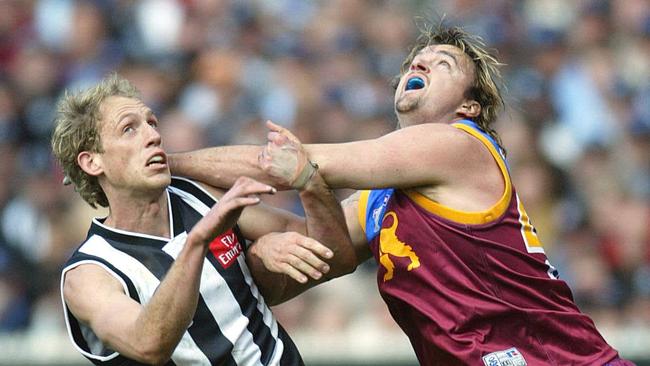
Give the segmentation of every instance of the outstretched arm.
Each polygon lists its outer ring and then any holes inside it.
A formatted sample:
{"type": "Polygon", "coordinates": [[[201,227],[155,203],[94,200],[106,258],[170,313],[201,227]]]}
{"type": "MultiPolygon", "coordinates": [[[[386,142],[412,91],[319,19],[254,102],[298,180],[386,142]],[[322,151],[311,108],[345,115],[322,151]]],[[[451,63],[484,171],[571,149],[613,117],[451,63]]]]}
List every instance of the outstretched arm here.
{"type": "MultiPolygon", "coordinates": [[[[481,167],[492,159],[480,142],[466,133],[449,125],[440,123],[428,123],[404,128],[375,139],[335,144],[304,144],[304,151],[311,161],[318,164],[321,175],[330,188],[374,189],[390,187],[401,188],[438,185],[471,181],[475,177],[480,178],[481,167]]],[[[219,187],[229,187],[238,175],[248,176],[281,189],[289,189],[275,179],[258,168],[258,159],[263,151],[263,146],[226,146],[214,147],[186,153],[170,155],[169,162],[173,174],[185,176],[219,187]]],[[[269,121],[269,141],[291,133],[287,130],[269,121]]]]}
{"type": "Polygon", "coordinates": [[[258,158],[262,151],[263,146],[247,145],[238,145],[234,146],[220,146],[180,153],[168,154],[168,163],[172,174],[189,178],[216,187],[226,189],[230,187],[239,176],[246,176],[265,183],[274,185],[279,189],[287,189],[291,187],[281,187],[259,168],[258,158]]]}

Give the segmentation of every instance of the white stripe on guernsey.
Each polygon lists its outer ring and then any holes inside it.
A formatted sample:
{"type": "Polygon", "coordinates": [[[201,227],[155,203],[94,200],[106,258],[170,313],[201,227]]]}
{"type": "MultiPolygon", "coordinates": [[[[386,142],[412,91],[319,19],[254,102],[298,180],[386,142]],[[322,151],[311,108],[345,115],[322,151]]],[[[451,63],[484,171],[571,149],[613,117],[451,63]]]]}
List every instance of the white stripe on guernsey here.
{"type": "Polygon", "coordinates": [[[211,198],[216,202],[219,200],[215,197],[200,184],[192,180],[185,178],[177,176],[173,176],[174,179],[181,180],[187,182],[195,187],[199,190],[206,194],[207,196],[211,198]]]}
{"type": "MultiPolygon", "coordinates": [[[[72,264],[66,267],[62,270],[61,281],[61,295],[63,306],[65,322],[69,336],[75,348],[83,355],[89,358],[101,361],[108,361],[118,356],[120,353],[114,352],[106,356],[96,355],[85,351],[77,344],[72,334],[69,317],[65,300],[63,293],[63,289],[65,276],[68,271],[84,264],[92,264],[100,266],[119,281],[123,288],[126,294],[128,294],[128,287],[123,279],[103,263],[93,260],[84,260],[72,264]]],[[[91,340],[85,339],[90,349],[94,348],[91,340]]],[[[78,322],[80,327],[84,327],[84,324],[78,322]]]]}
{"type": "MultiPolygon", "coordinates": [[[[141,262],[127,254],[114,248],[98,235],[93,235],[79,250],[80,252],[100,257],[105,259],[131,279],[140,279],[137,281],[132,281],[142,301],[145,306],[147,302],[152,297],[160,282],[141,262]]],[[[174,351],[171,359],[177,364],[206,365],[210,365],[210,361],[196,344],[187,331],[185,331],[178,345],[174,351]]],[[[181,247],[185,240],[185,237],[178,236],[170,242],[176,242],[179,237],[181,247]]]]}
{"type": "Polygon", "coordinates": [[[200,200],[194,196],[186,192],[175,187],[170,186],[168,189],[179,196],[188,204],[202,216],[205,216],[210,209],[211,208],[206,205],[200,200]]]}
{"type": "Polygon", "coordinates": [[[268,365],[270,366],[279,365],[284,349],[283,341],[278,336],[278,328],[277,321],[268,306],[266,306],[264,299],[253,280],[245,261],[245,256],[240,256],[236,259],[238,261],[246,282],[249,286],[252,294],[257,300],[257,307],[263,316],[263,321],[270,329],[271,334],[274,338],[276,342],[276,347],[270,360],[268,365]]]}
{"type": "MultiPolygon", "coordinates": [[[[261,350],[254,342],[252,333],[247,328],[249,321],[242,313],[239,304],[223,278],[206,258],[203,267],[200,288],[201,295],[224,335],[233,345],[232,356],[238,365],[261,365],[261,350]]],[[[163,247],[164,251],[176,259],[184,245],[187,234],[183,233],[177,237],[184,237],[182,241],[174,240],[163,247]]]]}
{"type": "Polygon", "coordinates": [[[517,202],[517,210],[519,214],[518,220],[521,227],[520,231],[526,248],[529,253],[541,253],[545,254],[544,248],[540,246],[530,246],[526,236],[525,228],[527,225],[530,226],[530,220],[529,216],[527,222],[524,222],[523,217],[523,213],[521,207],[521,202],[517,194],[515,195],[517,202]]]}

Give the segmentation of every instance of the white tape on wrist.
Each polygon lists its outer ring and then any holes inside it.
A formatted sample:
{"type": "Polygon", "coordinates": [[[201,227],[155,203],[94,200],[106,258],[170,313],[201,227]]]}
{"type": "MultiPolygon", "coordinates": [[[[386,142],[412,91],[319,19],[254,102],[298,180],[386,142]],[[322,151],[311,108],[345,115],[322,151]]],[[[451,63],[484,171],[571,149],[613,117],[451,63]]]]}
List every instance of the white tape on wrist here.
{"type": "Polygon", "coordinates": [[[307,183],[312,179],[318,169],[318,165],[309,160],[308,159],[302,170],[298,176],[292,184],[292,187],[299,190],[304,188],[307,183]]]}

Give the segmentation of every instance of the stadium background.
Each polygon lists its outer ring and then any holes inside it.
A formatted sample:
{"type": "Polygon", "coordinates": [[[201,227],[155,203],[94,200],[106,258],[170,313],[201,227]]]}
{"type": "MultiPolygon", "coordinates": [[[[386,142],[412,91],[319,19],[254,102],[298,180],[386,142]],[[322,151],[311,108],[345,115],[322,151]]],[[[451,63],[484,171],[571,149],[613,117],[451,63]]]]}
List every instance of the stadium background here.
{"type": "MultiPolygon", "coordinates": [[[[483,36],[503,60],[509,107],[496,126],[506,145],[515,184],[539,231],[551,261],[571,286],[580,308],[591,315],[602,333],[624,356],[647,364],[650,359],[650,46],[650,2],[643,0],[544,0],[498,1],[458,0],[421,1],[183,0],[138,1],[0,0],[0,365],[40,364],[57,365],[87,364],[75,352],[64,330],[58,286],[60,265],[85,235],[89,217],[104,213],[92,211],[69,187],[61,186],[61,173],[48,150],[55,103],[64,89],[87,87],[114,69],[135,83],[159,117],[166,150],[179,151],[217,144],[263,143],[265,118],[290,127],[305,142],[334,142],[375,137],[394,128],[391,81],[416,34],[415,17],[435,18],[445,13],[448,23],[460,24],[483,36]]],[[[300,347],[308,364],[417,364],[407,340],[391,320],[377,292],[371,264],[366,264],[354,274],[313,290],[274,310],[300,347]]],[[[273,197],[272,203],[300,213],[294,194],[273,197]]]]}

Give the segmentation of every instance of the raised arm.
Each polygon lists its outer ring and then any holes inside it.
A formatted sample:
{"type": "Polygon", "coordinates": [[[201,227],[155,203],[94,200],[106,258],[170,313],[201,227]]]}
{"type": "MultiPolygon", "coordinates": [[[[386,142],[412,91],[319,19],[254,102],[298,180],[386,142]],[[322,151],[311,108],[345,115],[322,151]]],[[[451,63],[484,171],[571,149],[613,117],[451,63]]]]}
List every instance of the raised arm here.
{"type": "Polygon", "coordinates": [[[191,231],[188,235],[183,249],[148,303],[144,305],[138,303],[126,295],[120,283],[100,266],[93,264],[83,264],[66,273],[63,288],[64,298],[67,306],[78,319],[91,327],[95,333],[107,346],[125,356],[146,364],[162,364],[169,359],[193,317],[198,301],[201,273],[210,240],[233,226],[245,206],[254,205],[260,201],[256,194],[272,192],[272,187],[248,179],[238,181],[191,231]]]}
{"type": "MultiPolygon", "coordinates": [[[[183,176],[212,186],[226,189],[230,187],[239,176],[246,176],[268,184],[274,183],[269,178],[258,166],[258,157],[262,150],[262,146],[246,145],[224,146],[212,147],[199,150],[180,153],[168,154],[168,161],[170,170],[173,175],[183,176]]],[[[281,190],[288,187],[276,187],[281,190]]]]}
{"type": "MultiPolygon", "coordinates": [[[[411,126],[400,129],[375,139],[335,144],[306,144],[305,149],[310,159],[320,167],[319,171],[330,187],[337,188],[371,189],[382,188],[406,188],[447,184],[464,180],[476,174],[476,168],[484,163],[484,158],[492,159],[482,145],[468,134],[447,124],[433,123],[411,126]]],[[[285,129],[279,128],[280,134],[285,129]]]]}
{"type": "MultiPolygon", "coordinates": [[[[450,183],[462,184],[472,177],[480,177],[480,167],[492,159],[480,142],[466,133],[449,125],[440,123],[429,123],[403,128],[375,139],[333,144],[304,144],[304,150],[311,161],[318,165],[321,176],[331,188],[367,189],[392,187],[399,188],[439,185],[450,183]]],[[[185,176],[222,188],[228,188],[237,176],[244,175],[274,186],[279,189],[291,189],[258,168],[258,160],[263,151],[263,146],[223,146],[170,155],[169,162],[173,174],[185,176]]],[[[268,121],[269,141],[290,133],[287,129],[268,121]]]]}

